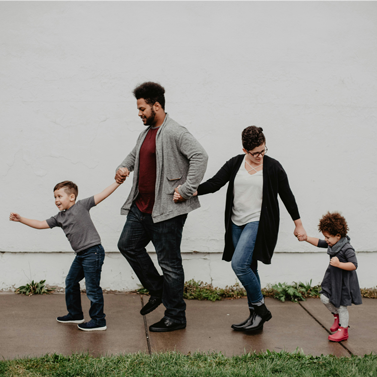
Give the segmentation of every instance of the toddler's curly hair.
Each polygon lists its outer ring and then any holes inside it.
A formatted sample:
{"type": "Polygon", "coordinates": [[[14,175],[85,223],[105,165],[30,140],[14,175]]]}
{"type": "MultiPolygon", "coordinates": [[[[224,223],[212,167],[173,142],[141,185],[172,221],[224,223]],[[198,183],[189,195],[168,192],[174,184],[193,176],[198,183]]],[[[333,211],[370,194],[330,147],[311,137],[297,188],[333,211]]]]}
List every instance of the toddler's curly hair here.
{"type": "Polygon", "coordinates": [[[346,220],[340,213],[336,212],[333,213],[327,212],[320,220],[318,227],[319,231],[323,233],[324,231],[329,233],[330,235],[335,236],[339,234],[344,238],[347,234],[349,229],[346,220]]]}

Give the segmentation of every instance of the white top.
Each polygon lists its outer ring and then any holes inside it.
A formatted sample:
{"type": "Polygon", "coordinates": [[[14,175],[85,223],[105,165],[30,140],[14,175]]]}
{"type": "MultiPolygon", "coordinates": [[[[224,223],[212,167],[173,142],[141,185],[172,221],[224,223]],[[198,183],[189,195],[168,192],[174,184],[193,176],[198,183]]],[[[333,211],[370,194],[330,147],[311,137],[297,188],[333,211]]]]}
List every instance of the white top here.
{"type": "Polygon", "coordinates": [[[238,226],[241,226],[254,221],[259,221],[261,210],[263,194],[263,170],[259,171],[254,174],[250,175],[245,167],[245,159],[244,159],[235,178],[234,185],[234,195],[232,213],[231,219],[234,224],[238,226]]]}

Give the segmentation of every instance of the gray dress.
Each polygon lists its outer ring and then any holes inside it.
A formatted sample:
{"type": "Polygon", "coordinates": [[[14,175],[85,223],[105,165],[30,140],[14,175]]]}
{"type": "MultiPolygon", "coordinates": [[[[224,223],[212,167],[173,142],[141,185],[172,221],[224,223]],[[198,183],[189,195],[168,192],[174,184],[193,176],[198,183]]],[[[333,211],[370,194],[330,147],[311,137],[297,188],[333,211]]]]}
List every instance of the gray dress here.
{"type": "MultiPolygon", "coordinates": [[[[324,279],[321,284],[322,289],[320,293],[325,295],[336,308],[343,306],[351,306],[353,304],[358,305],[362,304],[362,299],[358,280],[356,270],[350,271],[345,270],[329,265],[325,273],[324,279]]],[[[343,263],[351,262],[357,267],[358,266],[355,251],[349,242],[349,238],[347,236],[347,242],[341,247],[339,251],[334,254],[331,249],[324,240],[319,240],[317,247],[328,248],[328,254],[330,255],[330,259],[335,256],[343,263]]]]}

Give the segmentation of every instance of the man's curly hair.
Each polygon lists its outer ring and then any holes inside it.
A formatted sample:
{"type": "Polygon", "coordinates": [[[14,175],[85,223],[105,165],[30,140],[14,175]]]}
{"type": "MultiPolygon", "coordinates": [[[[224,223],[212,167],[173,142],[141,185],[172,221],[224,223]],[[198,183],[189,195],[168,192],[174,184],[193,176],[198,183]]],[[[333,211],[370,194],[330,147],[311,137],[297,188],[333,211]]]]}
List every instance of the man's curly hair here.
{"type": "Polygon", "coordinates": [[[248,126],[250,127],[245,128],[242,133],[242,143],[244,148],[248,151],[250,151],[257,147],[261,145],[266,141],[265,137],[263,133],[263,129],[260,127],[252,126],[248,126]]]}
{"type": "Polygon", "coordinates": [[[320,220],[318,227],[319,231],[323,233],[324,231],[328,233],[333,236],[340,234],[341,237],[345,237],[347,234],[349,229],[346,221],[344,217],[340,213],[336,212],[333,213],[327,212],[320,220]]]}
{"type": "Polygon", "coordinates": [[[164,96],[165,90],[160,84],[153,82],[145,82],[134,89],[133,93],[136,99],[144,99],[146,103],[152,106],[157,102],[161,105],[162,109],[165,109],[165,98],[164,96]]]}

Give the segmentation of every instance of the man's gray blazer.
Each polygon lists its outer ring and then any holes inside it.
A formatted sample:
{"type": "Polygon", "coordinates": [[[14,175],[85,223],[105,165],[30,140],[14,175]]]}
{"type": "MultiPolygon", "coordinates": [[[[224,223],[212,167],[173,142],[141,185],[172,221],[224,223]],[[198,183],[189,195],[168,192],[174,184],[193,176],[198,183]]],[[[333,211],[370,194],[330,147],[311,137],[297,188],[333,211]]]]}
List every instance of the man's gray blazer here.
{"type": "MultiPolygon", "coordinates": [[[[166,114],[165,119],[158,131],[156,137],[156,174],[155,201],[152,214],[152,218],[155,223],[167,220],[176,216],[188,213],[200,207],[200,204],[197,196],[192,196],[202,180],[207,166],[208,156],[205,150],[186,128],[180,125],[172,119],[166,114]],[[173,200],[174,189],[180,184],[179,193],[187,201],[176,203],[173,200]]],[[[136,145],[131,152],[117,168],[126,167],[130,172],[134,171],[132,188],[128,197],[121,209],[121,214],[126,215],[129,211],[138,194],[139,156],[141,146],[149,129],[149,127],[139,135],[136,145]]]]}

